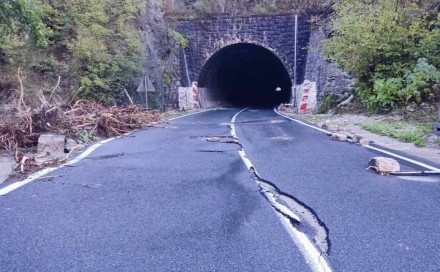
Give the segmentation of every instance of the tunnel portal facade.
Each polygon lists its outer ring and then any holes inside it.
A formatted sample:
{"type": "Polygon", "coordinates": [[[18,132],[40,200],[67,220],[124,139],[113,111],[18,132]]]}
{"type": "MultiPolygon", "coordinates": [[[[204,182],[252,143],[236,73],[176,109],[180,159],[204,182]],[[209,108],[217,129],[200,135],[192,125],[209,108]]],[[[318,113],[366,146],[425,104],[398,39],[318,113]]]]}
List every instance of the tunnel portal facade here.
{"type": "Polygon", "coordinates": [[[188,41],[188,46],[182,49],[180,57],[181,86],[191,86],[192,81],[197,81],[200,89],[205,90],[208,100],[218,102],[212,106],[269,106],[290,101],[292,85],[303,83],[310,33],[310,24],[306,16],[301,15],[297,16],[297,23],[295,27],[295,14],[285,15],[240,17],[181,21],[176,23],[176,28],[188,41]],[[296,64],[296,77],[294,76],[295,66],[295,36],[297,37],[296,64]]]}

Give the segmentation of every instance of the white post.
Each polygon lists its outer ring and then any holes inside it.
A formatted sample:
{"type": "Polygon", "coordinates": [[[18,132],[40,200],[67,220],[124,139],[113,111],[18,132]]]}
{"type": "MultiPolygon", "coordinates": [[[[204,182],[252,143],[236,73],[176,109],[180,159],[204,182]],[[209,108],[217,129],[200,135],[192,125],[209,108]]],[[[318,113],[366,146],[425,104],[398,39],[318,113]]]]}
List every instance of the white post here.
{"type": "Polygon", "coordinates": [[[148,97],[147,92],[148,94],[147,85],[147,76],[145,73],[144,78],[144,84],[145,96],[146,96],[145,100],[146,104],[146,108],[147,110],[149,109],[148,102],[148,97]]]}
{"type": "Polygon", "coordinates": [[[297,83],[297,41],[298,23],[298,15],[295,15],[295,29],[294,53],[294,78],[293,82],[294,90],[294,107],[298,106],[297,105],[297,83]]]}

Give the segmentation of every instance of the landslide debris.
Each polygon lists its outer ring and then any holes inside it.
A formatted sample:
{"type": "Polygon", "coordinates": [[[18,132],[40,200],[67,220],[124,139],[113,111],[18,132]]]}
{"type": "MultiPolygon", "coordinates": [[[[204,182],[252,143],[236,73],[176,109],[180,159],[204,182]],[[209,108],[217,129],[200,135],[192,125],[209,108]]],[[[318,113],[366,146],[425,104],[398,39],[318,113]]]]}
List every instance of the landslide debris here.
{"type": "Polygon", "coordinates": [[[15,176],[20,176],[36,170],[66,161],[77,146],[97,139],[122,135],[134,130],[152,126],[152,122],[160,121],[163,115],[158,111],[145,110],[136,105],[130,105],[106,107],[96,102],[80,100],[71,105],[67,105],[59,100],[49,104],[50,99],[40,96],[41,105],[31,107],[17,100],[1,106],[0,111],[0,151],[12,153],[17,164],[15,176]],[[43,152],[37,148],[40,138],[49,134],[60,135],[66,139],[64,151],[67,154],[54,156],[51,152],[43,152]]]}

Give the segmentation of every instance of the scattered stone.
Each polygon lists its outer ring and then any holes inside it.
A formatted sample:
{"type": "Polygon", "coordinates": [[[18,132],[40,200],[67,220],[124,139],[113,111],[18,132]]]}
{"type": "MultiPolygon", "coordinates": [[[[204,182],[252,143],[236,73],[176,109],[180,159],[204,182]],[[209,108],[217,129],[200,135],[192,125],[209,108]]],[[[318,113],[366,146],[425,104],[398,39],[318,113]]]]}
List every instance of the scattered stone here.
{"type": "Polygon", "coordinates": [[[327,131],[335,132],[340,131],[340,127],[339,126],[326,123],[324,123],[321,127],[324,129],[329,130],[327,131]]]}
{"type": "Polygon", "coordinates": [[[347,135],[338,133],[333,133],[331,136],[331,140],[339,141],[343,142],[347,141],[348,138],[347,135]]]}
{"type": "Polygon", "coordinates": [[[64,148],[66,140],[66,138],[64,135],[48,134],[41,134],[38,140],[38,145],[37,149],[38,153],[47,153],[45,152],[54,153],[58,153],[56,152],[64,153],[64,148]]]}
{"type": "Polygon", "coordinates": [[[12,155],[10,154],[0,154],[0,184],[2,183],[9,178],[9,177],[13,172],[14,167],[15,169],[16,163],[12,155]]]}
{"type": "Polygon", "coordinates": [[[400,165],[395,159],[383,157],[375,157],[371,159],[370,158],[368,165],[369,165],[368,169],[370,169],[374,170],[380,174],[383,175],[388,175],[393,172],[397,172],[400,171],[400,165]]]}
{"type": "Polygon", "coordinates": [[[364,138],[360,140],[359,143],[361,145],[369,145],[370,144],[370,140],[364,138]]]}
{"type": "Polygon", "coordinates": [[[69,152],[76,146],[78,145],[78,142],[72,139],[68,138],[66,141],[65,146],[66,151],[69,152]]]}
{"type": "Polygon", "coordinates": [[[359,135],[354,134],[351,138],[353,143],[360,143],[361,141],[362,139],[363,141],[364,137],[359,135]]]}

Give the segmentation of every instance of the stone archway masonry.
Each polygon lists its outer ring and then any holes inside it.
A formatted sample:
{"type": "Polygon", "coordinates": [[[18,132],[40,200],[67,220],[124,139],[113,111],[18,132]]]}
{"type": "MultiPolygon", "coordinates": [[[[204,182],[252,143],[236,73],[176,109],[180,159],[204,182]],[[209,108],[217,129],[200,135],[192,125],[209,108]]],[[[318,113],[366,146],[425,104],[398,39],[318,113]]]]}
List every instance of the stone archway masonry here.
{"type": "MultiPolygon", "coordinates": [[[[182,86],[188,87],[188,78],[186,68],[187,67],[190,81],[197,81],[204,65],[209,58],[216,52],[226,46],[239,43],[250,43],[259,45],[273,52],[282,62],[294,82],[295,34],[295,14],[286,14],[284,15],[236,17],[199,20],[192,20],[178,21],[175,26],[176,30],[184,36],[189,42],[180,58],[181,82],[182,86]]],[[[298,15],[297,50],[297,83],[301,83],[304,79],[305,68],[307,57],[307,48],[310,36],[310,24],[306,15],[298,15]]]]}
{"type": "MultiPolygon", "coordinates": [[[[180,62],[181,86],[190,87],[188,82],[198,81],[201,70],[209,58],[219,50],[229,45],[240,43],[251,43],[259,45],[273,52],[282,62],[294,83],[295,14],[285,14],[283,15],[236,17],[199,20],[183,20],[175,23],[175,27],[189,42],[188,46],[181,52],[180,62]]],[[[334,60],[329,62],[322,53],[322,41],[325,37],[323,24],[319,23],[312,26],[307,15],[301,13],[298,17],[297,48],[297,72],[296,85],[302,84],[306,79],[316,86],[318,100],[329,94],[341,95],[351,91],[354,81],[344,72],[338,68],[334,60]]],[[[301,98],[301,94],[297,94],[297,99],[301,98]]]]}

